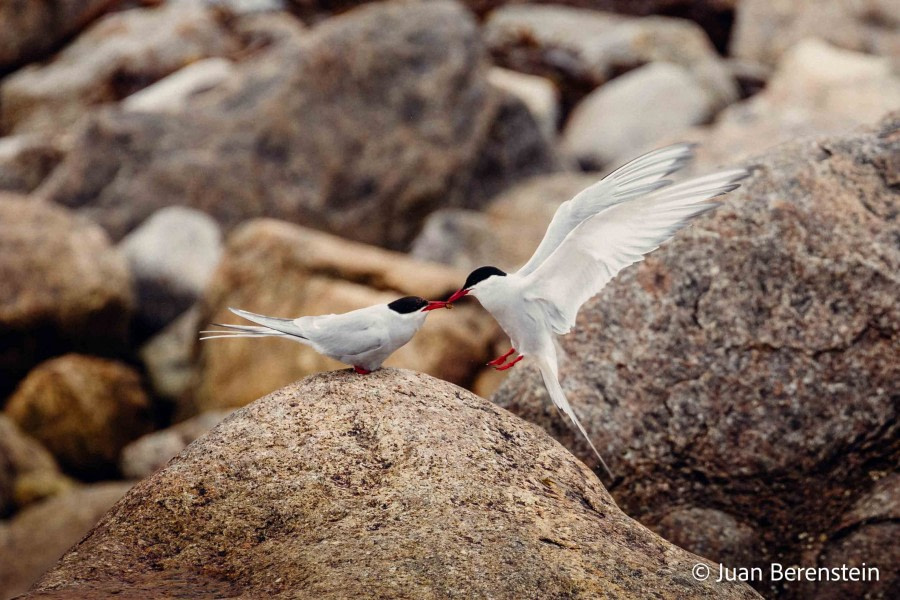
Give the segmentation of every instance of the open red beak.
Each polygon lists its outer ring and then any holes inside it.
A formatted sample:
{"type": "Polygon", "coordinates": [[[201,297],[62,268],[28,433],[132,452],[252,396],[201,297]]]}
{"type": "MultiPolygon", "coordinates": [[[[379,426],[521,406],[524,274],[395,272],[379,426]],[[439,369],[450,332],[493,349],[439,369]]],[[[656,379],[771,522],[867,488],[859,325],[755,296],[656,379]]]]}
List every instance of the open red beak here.
{"type": "Polygon", "coordinates": [[[451,304],[456,301],[460,299],[469,293],[469,289],[460,289],[453,294],[447,301],[447,304],[451,304]]]}
{"type": "Polygon", "coordinates": [[[441,301],[431,301],[421,310],[424,312],[442,308],[446,308],[450,309],[452,307],[449,302],[441,301]]]}

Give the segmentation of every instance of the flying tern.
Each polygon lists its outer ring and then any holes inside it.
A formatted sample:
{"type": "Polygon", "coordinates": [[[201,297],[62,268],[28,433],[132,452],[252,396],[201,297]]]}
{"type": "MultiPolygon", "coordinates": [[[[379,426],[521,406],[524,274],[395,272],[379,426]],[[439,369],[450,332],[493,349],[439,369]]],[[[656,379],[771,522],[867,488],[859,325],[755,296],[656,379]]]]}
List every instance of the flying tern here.
{"type": "Polygon", "coordinates": [[[677,144],[648,153],[626,164],[560,205],[533,256],[516,273],[507,273],[493,266],[480,267],[470,273],[463,286],[447,300],[452,303],[467,295],[477,298],[485,309],[493,315],[513,343],[510,351],[487,364],[505,371],[529,355],[535,360],[551,399],[557,408],[567,415],[585,438],[611,479],[612,474],[582,426],[567,399],[559,382],[555,335],[565,334],[573,328],[580,307],[603,288],[620,270],[639,261],[695,218],[720,205],[714,199],[739,187],[738,182],[749,174],[743,169],[728,170],[674,184],[664,178],[685,166],[693,157],[692,144],[677,144]],[[506,362],[517,351],[518,357],[506,362]]]}
{"type": "Polygon", "coordinates": [[[450,308],[449,304],[441,301],[428,301],[421,297],[409,296],[384,304],[376,305],[344,313],[286,319],[267,316],[229,307],[229,311],[258,325],[253,326],[216,323],[212,324],[226,329],[201,331],[201,340],[224,338],[259,337],[280,337],[292,340],[308,346],[321,354],[353,367],[358,374],[368,374],[381,367],[382,363],[395,351],[407,343],[424,324],[428,311],[440,308],[450,308]]]}

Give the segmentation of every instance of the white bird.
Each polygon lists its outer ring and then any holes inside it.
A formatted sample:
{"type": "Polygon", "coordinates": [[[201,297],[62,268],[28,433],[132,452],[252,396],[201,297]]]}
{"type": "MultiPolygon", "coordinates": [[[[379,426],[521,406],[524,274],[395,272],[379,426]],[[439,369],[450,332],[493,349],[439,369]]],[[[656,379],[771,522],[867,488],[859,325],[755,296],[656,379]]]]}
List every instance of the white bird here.
{"type": "Polygon", "coordinates": [[[360,374],[367,374],[381,367],[382,363],[395,351],[407,343],[424,324],[428,311],[440,308],[449,308],[448,303],[440,301],[428,301],[421,297],[409,296],[384,304],[375,305],[341,314],[306,316],[294,319],[275,318],[229,307],[229,311],[259,325],[253,326],[214,323],[213,325],[227,329],[201,331],[201,340],[224,338],[257,337],[275,336],[293,340],[308,346],[319,353],[351,366],[360,374]]]}
{"type": "Polygon", "coordinates": [[[653,151],[630,162],[584,190],[558,208],[544,237],[530,260],[516,272],[508,274],[495,267],[481,267],[470,273],[463,286],[447,300],[451,304],[466,295],[474,296],[495,318],[512,342],[510,351],[487,364],[499,370],[507,370],[528,355],[535,359],[554,405],[567,415],[586,439],[611,479],[613,475],[585,431],[569,403],[559,382],[555,334],[564,334],[573,329],[580,306],[599,292],[621,269],[641,260],[696,217],[720,205],[712,199],[740,187],[737,182],[749,174],[743,169],[729,170],[675,184],[664,178],[681,168],[693,158],[692,145],[680,144],[653,151]],[[513,352],[518,352],[518,357],[503,365],[513,352]]]}

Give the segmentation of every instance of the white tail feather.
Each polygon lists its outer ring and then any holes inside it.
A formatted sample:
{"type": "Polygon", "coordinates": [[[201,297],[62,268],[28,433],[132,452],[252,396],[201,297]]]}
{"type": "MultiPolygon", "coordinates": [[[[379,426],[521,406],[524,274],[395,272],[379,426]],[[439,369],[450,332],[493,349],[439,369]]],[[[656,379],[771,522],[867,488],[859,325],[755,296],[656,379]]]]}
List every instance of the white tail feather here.
{"type": "Polygon", "coordinates": [[[558,380],[557,370],[549,359],[542,357],[536,357],[539,368],[546,388],[549,394],[551,399],[557,408],[564,412],[575,425],[583,436],[597,457],[602,467],[606,472],[610,479],[614,480],[613,474],[596,448],[581,424],[565,395],[558,380]]]}

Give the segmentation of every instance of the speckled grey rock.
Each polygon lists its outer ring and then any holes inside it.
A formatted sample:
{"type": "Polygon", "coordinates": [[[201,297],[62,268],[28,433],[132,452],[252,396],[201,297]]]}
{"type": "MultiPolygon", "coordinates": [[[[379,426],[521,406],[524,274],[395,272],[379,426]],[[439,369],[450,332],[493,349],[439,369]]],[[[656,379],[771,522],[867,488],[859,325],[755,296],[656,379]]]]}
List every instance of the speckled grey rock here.
{"type": "MultiPolygon", "coordinates": [[[[675,509],[712,509],[725,514],[718,521],[734,520],[733,525],[706,529],[674,537],[713,558],[732,557],[743,567],[777,558],[784,564],[825,565],[826,553],[806,556],[804,536],[823,536],[832,545],[847,534],[834,524],[887,471],[894,471],[900,457],[898,406],[900,371],[900,258],[897,185],[900,180],[900,114],[894,113],[872,131],[794,143],[748,163],[754,173],[716,213],[684,231],[641,264],[626,270],[582,309],[575,332],[564,339],[561,378],[572,404],[618,478],[612,494],[630,515],[670,533],[675,522],[665,516],[675,509]]],[[[592,465],[588,446],[556,419],[535,370],[528,366],[509,379],[492,399],[520,415],[543,425],[592,465]]],[[[779,590],[786,597],[803,597],[801,589],[779,590]]],[[[768,596],[780,592],[761,585],[768,596]]],[[[896,585],[896,574],[882,585],[896,585]]]]}
{"type": "Polygon", "coordinates": [[[320,374],[292,384],[236,412],[160,471],[131,490],[71,552],[24,598],[131,598],[179,595],[195,598],[235,597],[318,598],[373,597],[543,599],[616,597],[623,598],[758,598],[747,585],[694,581],[689,570],[700,559],[666,542],[623,514],[590,471],[542,431],[454,385],[418,373],[385,369],[363,378],[348,370],[320,374]]]}

